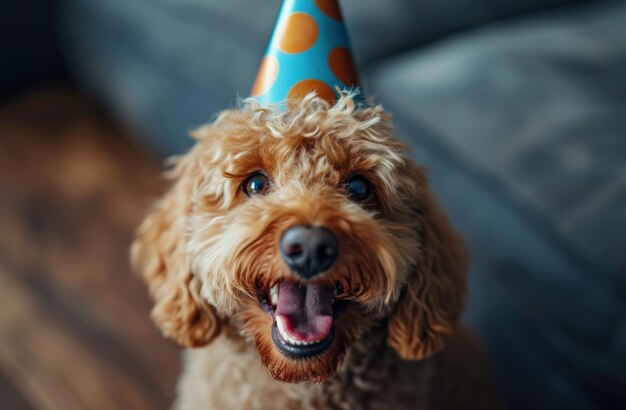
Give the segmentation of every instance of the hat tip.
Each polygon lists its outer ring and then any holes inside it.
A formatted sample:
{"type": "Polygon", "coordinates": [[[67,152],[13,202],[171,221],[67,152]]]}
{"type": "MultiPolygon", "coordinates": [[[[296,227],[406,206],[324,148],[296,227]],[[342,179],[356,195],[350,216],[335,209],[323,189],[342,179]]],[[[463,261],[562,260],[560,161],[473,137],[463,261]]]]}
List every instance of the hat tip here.
{"type": "MultiPolygon", "coordinates": [[[[316,93],[318,97],[327,101],[332,105],[340,95],[337,89],[359,89],[359,82],[356,67],[353,60],[346,29],[337,0],[284,0],[268,50],[262,61],[255,81],[249,94],[262,102],[275,103],[305,96],[310,93],[316,93]]],[[[360,92],[354,95],[363,95],[360,92]]]]}

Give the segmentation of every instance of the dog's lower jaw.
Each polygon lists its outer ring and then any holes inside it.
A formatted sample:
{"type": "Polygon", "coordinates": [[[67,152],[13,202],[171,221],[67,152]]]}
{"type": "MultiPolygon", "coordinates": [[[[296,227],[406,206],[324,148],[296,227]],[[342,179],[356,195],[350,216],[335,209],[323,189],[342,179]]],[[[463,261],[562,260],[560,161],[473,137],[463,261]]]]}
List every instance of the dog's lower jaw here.
{"type": "MultiPolygon", "coordinates": [[[[367,392],[356,385],[360,382],[364,383],[369,374],[380,374],[382,367],[372,373],[370,366],[360,352],[365,352],[368,357],[372,351],[363,344],[349,356],[360,363],[360,367],[355,373],[354,363],[340,363],[338,370],[313,383],[303,380],[293,380],[287,383],[272,375],[270,370],[262,364],[257,351],[251,345],[249,341],[234,334],[225,332],[214,340],[208,347],[186,350],[183,355],[183,372],[178,385],[178,394],[175,408],[181,410],[238,408],[249,409],[331,409],[344,407],[349,403],[348,408],[362,408],[357,404],[376,391],[367,392]],[[350,383],[351,387],[340,396],[336,393],[346,388],[346,383],[350,383]]],[[[376,337],[379,346],[384,343],[383,335],[377,333],[376,337]]],[[[375,383],[382,388],[387,383],[382,380],[375,383]]],[[[380,366],[380,357],[378,357],[376,366],[380,366]]],[[[373,340],[370,334],[368,339],[373,340]]]]}
{"type": "Polygon", "coordinates": [[[410,373],[410,380],[398,380],[397,367],[398,356],[385,345],[385,333],[382,326],[369,332],[349,349],[345,358],[336,371],[314,383],[300,380],[288,383],[277,380],[260,361],[259,355],[247,340],[235,335],[224,333],[205,348],[187,350],[184,354],[184,369],[179,384],[176,408],[180,410],[240,408],[276,409],[324,409],[347,408],[353,409],[420,408],[414,406],[420,399],[413,397],[406,402],[412,405],[405,407],[400,403],[394,403],[384,392],[393,391],[393,385],[411,385],[414,391],[423,391],[427,382],[429,361],[407,363],[414,369],[410,373]]]}
{"type": "Polygon", "coordinates": [[[439,354],[421,361],[404,361],[385,342],[386,332],[383,322],[362,336],[351,346],[336,373],[321,383],[284,383],[275,379],[259,359],[259,355],[250,342],[234,332],[224,332],[205,348],[185,350],[183,358],[183,371],[179,381],[177,399],[174,407],[179,410],[236,409],[313,409],[318,410],[346,408],[360,410],[394,409],[399,410],[423,410],[456,408],[488,410],[501,408],[490,372],[490,363],[483,350],[474,338],[460,328],[449,339],[447,348],[439,354]]]}

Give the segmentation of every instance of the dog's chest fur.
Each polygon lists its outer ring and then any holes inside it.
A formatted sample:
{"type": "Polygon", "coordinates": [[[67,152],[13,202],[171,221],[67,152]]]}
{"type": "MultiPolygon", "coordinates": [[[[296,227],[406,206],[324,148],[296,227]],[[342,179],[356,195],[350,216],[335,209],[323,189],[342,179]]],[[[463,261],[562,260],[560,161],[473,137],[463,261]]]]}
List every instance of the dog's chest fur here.
{"type": "Polygon", "coordinates": [[[184,370],[180,380],[176,408],[180,410],[225,409],[348,409],[430,409],[427,401],[432,364],[431,360],[420,362],[405,362],[398,359],[394,352],[387,348],[382,334],[374,333],[365,340],[354,345],[340,370],[326,382],[319,384],[290,384],[274,380],[261,363],[255,349],[242,339],[221,335],[208,347],[184,351],[184,370]]]}

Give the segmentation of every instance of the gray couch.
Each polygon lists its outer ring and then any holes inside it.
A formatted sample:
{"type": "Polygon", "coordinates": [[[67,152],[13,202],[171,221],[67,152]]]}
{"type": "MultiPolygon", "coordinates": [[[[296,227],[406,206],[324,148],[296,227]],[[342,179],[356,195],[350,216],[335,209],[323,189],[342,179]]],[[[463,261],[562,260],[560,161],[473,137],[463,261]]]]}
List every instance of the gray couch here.
{"type": "MultiPolygon", "coordinates": [[[[485,0],[346,0],[342,4],[367,92],[391,111],[400,134],[411,144],[415,158],[429,168],[432,185],[458,230],[464,234],[472,254],[469,306],[464,320],[482,336],[494,359],[502,392],[512,409],[613,409],[626,402],[626,150],[626,1],[523,0],[506,2],[485,0]]],[[[62,16],[65,53],[79,82],[107,105],[163,154],[180,153],[192,144],[185,132],[211,119],[214,114],[247,94],[268,40],[280,0],[65,0],[62,16]]]]}

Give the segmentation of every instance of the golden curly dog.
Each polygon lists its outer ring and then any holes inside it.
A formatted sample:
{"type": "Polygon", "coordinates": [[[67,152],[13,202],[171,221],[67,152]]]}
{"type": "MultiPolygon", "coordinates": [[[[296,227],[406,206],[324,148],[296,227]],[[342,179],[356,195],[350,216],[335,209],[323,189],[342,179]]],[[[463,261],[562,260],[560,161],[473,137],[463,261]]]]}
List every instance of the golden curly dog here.
{"type": "Polygon", "coordinates": [[[142,272],[155,302],[151,317],[165,334],[187,348],[175,406],[180,409],[369,409],[494,408],[495,402],[484,357],[474,341],[456,325],[462,309],[465,291],[466,256],[461,240],[452,230],[428,189],[424,172],[409,159],[405,146],[397,141],[388,116],[380,107],[358,107],[351,94],[345,94],[332,106],[311,94],[284,107],[269,107],[247,99],[240,108],[223,111],[217,120],[194,133],[197,143],[189,153],[179,159],[169,176],[176,182],[140,227],[132,251],[133,264],[142,272]]]}

